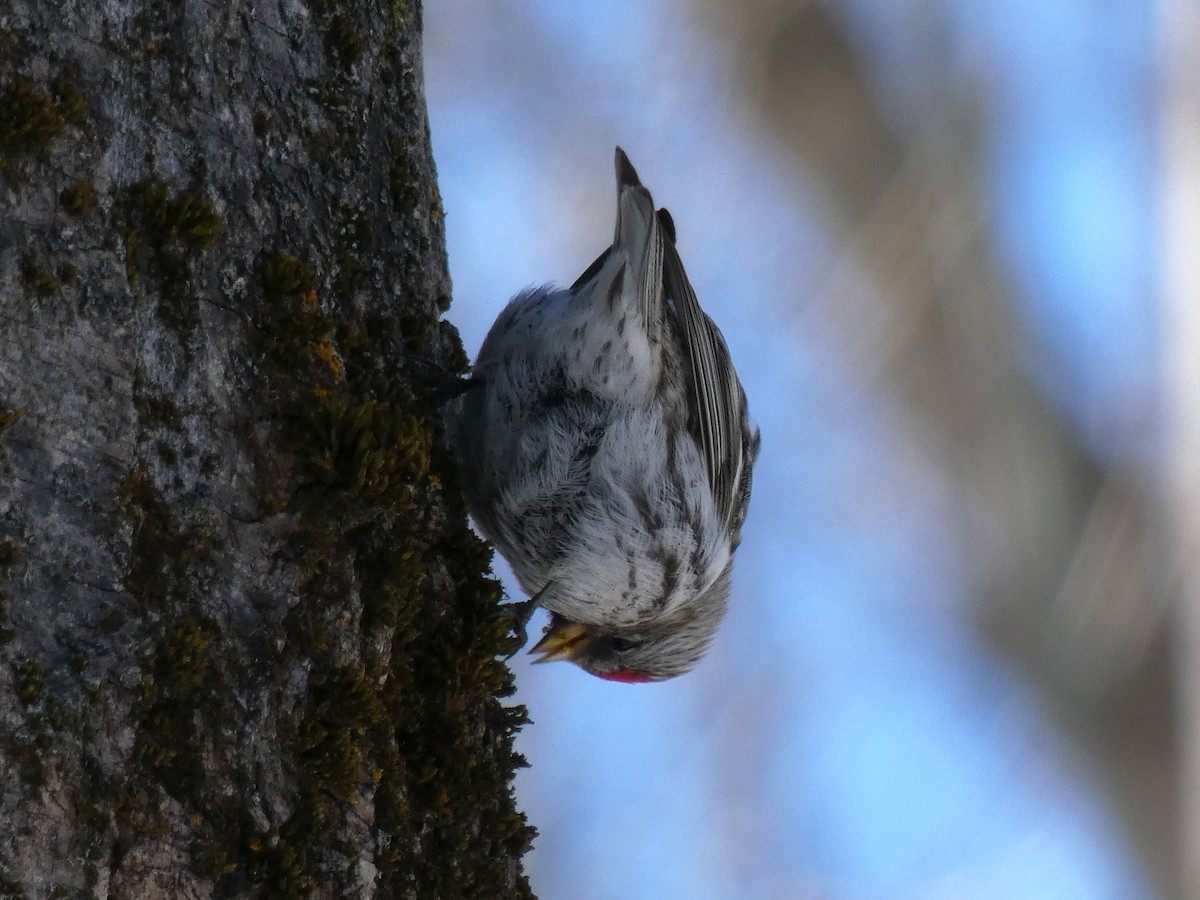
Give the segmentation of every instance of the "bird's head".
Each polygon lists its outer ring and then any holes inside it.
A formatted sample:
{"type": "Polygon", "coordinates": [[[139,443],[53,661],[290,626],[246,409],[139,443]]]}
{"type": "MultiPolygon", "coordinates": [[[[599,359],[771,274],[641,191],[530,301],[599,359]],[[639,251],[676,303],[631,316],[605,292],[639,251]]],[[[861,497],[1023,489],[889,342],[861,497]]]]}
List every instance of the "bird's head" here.
{"type": "Polygon", "coordinates": [[[590,673],[606,680],[629,683],[640,683],[665,680],[687,672],[698,662],[707,647],[718,621],[703,623],[693,619],[655,628],[605,630],[595,626],[570,621],[554,614],[549,626],[541,639],[529,652],[540,655],[535,663],[568,660],[590,673]]]}

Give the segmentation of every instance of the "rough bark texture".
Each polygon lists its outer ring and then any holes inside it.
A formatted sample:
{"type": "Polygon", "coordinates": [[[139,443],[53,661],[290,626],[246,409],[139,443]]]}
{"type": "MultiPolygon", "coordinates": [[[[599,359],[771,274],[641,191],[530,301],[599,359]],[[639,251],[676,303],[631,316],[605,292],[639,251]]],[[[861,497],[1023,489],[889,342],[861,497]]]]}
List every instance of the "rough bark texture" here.
{"type": "Polygon", "coordinates": [[[454,329],[438,319],[450,303],[441,220],[421,83],[420,6],[400,0],[230,0],[221,3],[0,0],[0,674],[0,895],[23,897],[529,897],[519,861],[533,834],[511,799],[512,737],[525,712],[497,701],[512,691],[504,627],[493,616],[499,586],[487,576],[488,550],[467,530],[453,465],[439,440],[436,408],[409,357],[420,354],[458,371],[466,364],[454,329]]]}

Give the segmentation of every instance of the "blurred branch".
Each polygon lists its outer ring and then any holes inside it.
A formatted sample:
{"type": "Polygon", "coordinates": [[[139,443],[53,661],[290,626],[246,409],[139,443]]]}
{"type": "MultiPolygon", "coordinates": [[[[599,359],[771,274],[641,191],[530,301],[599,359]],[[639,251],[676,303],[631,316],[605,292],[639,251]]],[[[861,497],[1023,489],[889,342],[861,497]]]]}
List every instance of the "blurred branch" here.
{"type": "Polygon", "coordinates": [[[1200,555],[1200,405],[1197,401],[1200,375],[1200,262],[1197,252],[1200,241],[1200,75],[1195,64],[1196,47],[1200,46],[1200,5],[1194,0],[1164,0],[1158,5],[1162,82],[1160,89],[1163,158],[1162,199],[1165,334],[1165,441],[1167,461],[1164,497],[1173,534],[1174,570],[1178,576],[1175,649],[1179,657],[1179,684],[1176,691],[1180,711],[1182,836],[1180,851],[1185,864],[1183,879],[1189,897],[1200,896],[1200,555]]]}
{"type": "Polygon", "coordinates": [[[1174,719],[1166,642],[1161,622],[1162,592],[1153,499],[1135,473],[1108,470],[1055,414],[1018,364],[1025,341],[1008,287],[990,255],[987,201],[980,184],[979,91],[954,79],[947,54],[932,41],[924,57],[942,93],[928,120],[901,134],[892,125],[850,39],[829,4],[766,0],[721,5],[710,0],[702,6],[729,47],[729,57],[763,129],[824,187],[844,251],[803,313],[834,332],[857,363],[906,403],[913,445],[942,464],[969,512],[965,528],[976,575],[972,613],[982,632],[1031,677],[1052,709],[1100,774],[1161,894],[1179,896],[1178,860],[1167,837],[1177,831],[1174,719]],[[856,291],[865,274],[872,291],[856,291]]]}

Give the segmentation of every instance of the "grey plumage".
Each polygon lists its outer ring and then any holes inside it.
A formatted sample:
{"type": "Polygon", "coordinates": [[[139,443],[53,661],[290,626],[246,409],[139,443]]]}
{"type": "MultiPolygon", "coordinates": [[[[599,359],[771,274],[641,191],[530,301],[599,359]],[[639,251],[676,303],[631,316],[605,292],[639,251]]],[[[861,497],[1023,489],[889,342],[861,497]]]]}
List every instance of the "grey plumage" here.
{"type": "Polygon", "coordinates": [[[522,587],[552,614],[552,627],[538,647],[549,659],[568,658],[599,676],[628,681],[667,678],[689,670],[703,654],[725,611],[732,560],[746,513],[759,435],[749,418],[746,399],[720,332],[700,307],[674,245],[674,225],[665,210],[658,210],[620,147],[616,151],[618,210],[614,243],[566,290],[543,287],[520,292],[498,317],[479,351],[473,372],[475,386],[460,399],[454,428],[470,510],[480,529],[509,561],[522,587]]]}

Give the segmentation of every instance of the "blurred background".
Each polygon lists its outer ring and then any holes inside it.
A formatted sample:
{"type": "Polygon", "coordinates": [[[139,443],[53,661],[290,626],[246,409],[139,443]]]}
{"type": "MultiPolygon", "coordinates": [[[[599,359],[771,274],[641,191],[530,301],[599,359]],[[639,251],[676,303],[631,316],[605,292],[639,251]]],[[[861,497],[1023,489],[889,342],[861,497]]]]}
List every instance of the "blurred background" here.
{"type": "Polygon", "coordinates": [[[764,437],[728,618],[710,654],[692,675],[648,687],[601,682],[564,663],[533,669],[517,658],[519,697],[535,720],[519,741],[531,765],[517,781],[519,801],[541,833],[527,868],[541,898],[1179,898],[1200,896],[1196,730],[1200,571],[1200,416],[1193,403],[1200,380],[1200,250],[1200,14],[1194,1],[977,0],[625,0],[589,5],[557,0],[434,0],[425,7],[428,96],[455,290],[451,316],[472,355],[509,295],[529,284],[572,281],[610,240],[616,203],[611,150],[620,143],[677,224],[680,250],[701,302],[725,332],[764,437]]]}

